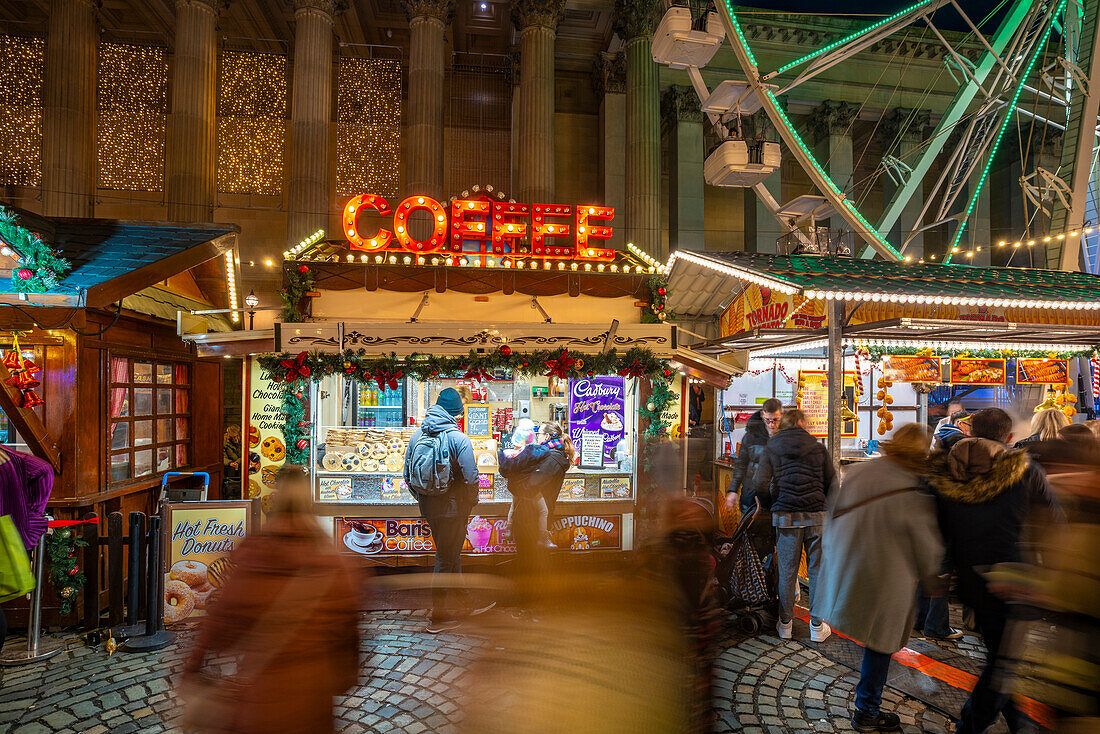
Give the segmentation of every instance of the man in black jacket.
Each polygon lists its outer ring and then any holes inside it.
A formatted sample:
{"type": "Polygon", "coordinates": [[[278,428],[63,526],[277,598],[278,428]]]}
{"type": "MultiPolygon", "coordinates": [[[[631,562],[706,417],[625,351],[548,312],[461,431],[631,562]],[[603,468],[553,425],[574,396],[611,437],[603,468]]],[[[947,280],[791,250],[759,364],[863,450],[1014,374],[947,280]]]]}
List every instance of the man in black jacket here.
{"type": "Polygon", "coordinates": [[[769,439],[778,429],[782,413],[782,404],[777,398],[769,398],[762,405],[761,409],[752,414],[746,425],[746,432],[739,445],[730,482],[727,488],[727,505],[731,510],[739,503],[742,516],[751,512],[755,507],[757,491],[755,476],[761,456],[769,439]]]}
{"type": "MultiPolygon", "coordinates": [[[[809,581],[809,608],[812,609],[821,554],[821,538],[824,522],[827,496],[839,483],[831,457],[822,444],[805,430],[806,420],[803,411],[795,409],[784,413],[779,424],[779,430],[769,441],[761,457],[754,481],[762,503],[770,507],[776,534],[776,553],[778,561],[780,613],[776,628],[781,639],[790,639],[793,632],[793,615],[797,586],[797,576],[803,549],[806,553],[809,581]]],[[[823,642],[832,632],[824,620],[811,617],[811,641],[823,642]]]]}
{"type": "Polygon", "coordinates": [[[1056,522],[1063,517],[1042,468],[1028,458],[1024,450],[1010,450],[1006,444],[1011,440],[1012,419],[998,407],[976,411],[971,418],[972,437],[960,440],[944,455],[935,455],[930,482],[937,493],[941,528],[950,559],[958,575],[958,591],[961,601],[974,610],[977,626],[987,649],[987,663],[969,699],[963,708],[956,734],[976,734],[984,731],[1003,713],[1012,732],[1024,726],[1025,718],[1014,706],[1009,695],[994,688],[993,679],[1000,658],[1006,657],[1006,651],[1001,649],[1009,612],[1006,602],[990,592],[982,573],[993,564],[1022,561],[1020,541],[1024,524],[1032,507],[1042,508],[1056,522]]]}

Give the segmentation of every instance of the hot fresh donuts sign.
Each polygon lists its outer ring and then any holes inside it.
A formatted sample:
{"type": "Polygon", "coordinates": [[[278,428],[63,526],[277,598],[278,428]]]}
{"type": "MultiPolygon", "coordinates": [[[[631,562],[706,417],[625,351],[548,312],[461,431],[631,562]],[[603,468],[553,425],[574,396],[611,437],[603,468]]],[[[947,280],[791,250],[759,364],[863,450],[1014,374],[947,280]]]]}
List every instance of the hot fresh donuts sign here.
{"type": "Polygon", "coordinates": [[[252,508],[250,502],[206,502],[202,503],[184,503],[169,505],[165,540],[168,568],[164,586],[165,624],[172,624],[202,613],[223,587],[232,567],[229,556],[250,530],[252,508]]]}

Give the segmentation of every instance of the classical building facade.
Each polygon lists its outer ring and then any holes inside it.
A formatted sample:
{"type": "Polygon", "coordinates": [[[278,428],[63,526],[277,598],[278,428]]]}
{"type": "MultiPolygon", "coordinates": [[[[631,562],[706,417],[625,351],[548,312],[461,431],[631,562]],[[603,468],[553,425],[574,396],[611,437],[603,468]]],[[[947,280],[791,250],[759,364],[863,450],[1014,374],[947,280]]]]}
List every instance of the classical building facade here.
{"type": "MultiPolygon", "coordinates": [[[[605,0],[577,5],[561,0],[362,0],[175,0],[174,4],[130,1],[103,6],[93,0],[24,3],[0,21],[0,92],[9,113],[0,125],[0,199],[48,215],[239,223],[242,292],[270,293],[278,286],[281,252],[321,227],[336,237],[341,204],[366,190],[397,198],[416,192],[446,200],[478,185],[526,202],[592,202],[616,207],[616,246],[631,241],[662,259],[671,248],[774,251],[780,228],[752,190],[705,186],[702,163],[717,141],[685,73],[657,65],[651,58],[651,38],[664,6],[655,0],[605,0]]],[[[897,185],[884,162],[912,159],[958,88],[940,46],[912,31],[879,43],[791,91],[781,102],[830,175],[874,222],[897,185]]],[[[1021,236],[1029,222],[1019,181],[1058,156],[1060,142],[1054,131],[1024,123],[1007,136],[1041,143],[1003,146],[971,218],[966,241],[986,263],[991,241],[1021,236]]],[[[773,68],[852,32],[867,21],[748,13],[743,27],[762,68],[773,68]]],[[[813,191],[809,180],[790,156],[765,185],[780,203],[813,191]]],[[[728,43],[702,72],[708,87],[739,74],[728,43]]],[[[945,237],[933,229],[912,237],[907,253],[942,253],[945,237]]],[[[920,195],[913,198],[889,237],[903,241],[921,213],[920,195]]],[[[744,121],[759,135],[775,135],[758,115],[744,121]]]]}

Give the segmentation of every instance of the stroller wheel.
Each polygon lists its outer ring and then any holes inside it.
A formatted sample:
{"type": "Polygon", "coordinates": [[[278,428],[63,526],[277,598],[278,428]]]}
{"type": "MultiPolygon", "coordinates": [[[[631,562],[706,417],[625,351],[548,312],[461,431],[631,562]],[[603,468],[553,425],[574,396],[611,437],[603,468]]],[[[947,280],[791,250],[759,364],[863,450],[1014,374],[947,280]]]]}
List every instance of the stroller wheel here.
{"type": "Polygon", "coordinates": [[[749,635],[755,635],[760,632],[762,625],[762,620],[757,614],[753,613],[740,615],[737,619],[737,625],[740,631],[749,635]]]}

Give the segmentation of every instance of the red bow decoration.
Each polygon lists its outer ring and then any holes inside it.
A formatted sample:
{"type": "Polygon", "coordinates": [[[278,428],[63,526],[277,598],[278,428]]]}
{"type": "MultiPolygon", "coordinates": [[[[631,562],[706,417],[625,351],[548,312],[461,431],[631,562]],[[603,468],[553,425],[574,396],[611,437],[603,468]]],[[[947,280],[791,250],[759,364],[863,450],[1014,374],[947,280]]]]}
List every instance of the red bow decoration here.
{"type": "Polygon", "coordinates": [[[44,404],[44,400],[40,397],[37,394],[34,390],[26,390],[23,394],[22,408],[29,409],[44,404]]]}
{"type": "Polygon", "coordinates": [[[404,372],[399,369],[394,373],[379,368],[372,374],[375,380],[379,389],[383,389],[388,385],[390,389],[395,390],[398,388],[398,380],[400,380],[404,372]]]}
{"type": "Polygon", "coordinates": [[[281,360],[280,365],[287,370],[285,377],[285,382],[292,383],[299,379],[308,379],[311,373],[310,367],[304,363],[308,357],[308,353],[303,351],[293,359],[281,360]]]}
{"type": "Polygon", "coordinates": [[[645,374],[645,370],[639,359],[634,359],[630,364],[618,370],[618,374],[625,377],[627,376],[636,378],[641,377],[645,374]]]}
{"type": "Polygon", "coordinates": [[[491,373],[483,368],[476,366],[477,365],[468,367],[466,372],[463,376],[463,379],[472,379],[479,382],[486,382],[494,380],[491,373]]]}
{"type": "Polygon", "coordinates": [[[546,360],[545,365],[549,371],[546,375],[567,379],[569,371],[573,368],[577,360],[568,356],[567,350],[562,350],[556,359],[546,360]]]}

